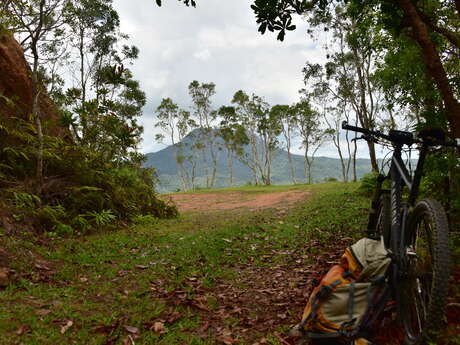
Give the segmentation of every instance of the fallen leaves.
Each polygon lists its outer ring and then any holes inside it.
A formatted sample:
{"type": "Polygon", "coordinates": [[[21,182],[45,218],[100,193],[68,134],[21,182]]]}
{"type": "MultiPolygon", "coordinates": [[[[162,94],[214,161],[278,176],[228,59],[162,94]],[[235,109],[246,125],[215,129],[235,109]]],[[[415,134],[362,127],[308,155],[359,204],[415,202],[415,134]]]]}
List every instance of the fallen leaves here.
{"type": "Polygon", "coordinates": [[[0,268],[0,287],[4,287],[8,286],[10,282],[9,275],[9,270],[5,268],[0,268]]]}
{"type": "Polygon", "coordinates": [[[128,337],[124,339],[122,343],[124,344],[122,345],[135,345],[135,342],[132,336],[128,335],[128,337]]]}
{"type": "Polygon", "coordinates": [[[235,339],[229,336],[220,336],[222,337],[218,337],[217,339],[222,342],[226,345],[232,345],[238,343],[238,340],[235,339]]]}
{"type": "Polygon", "coordinates": [[[124,325],[123,328],[127,331],[132,334],[137,334],[139,333],[139,329],[136,327],[131,326],[127,325],[124,325]]]}
{"type": "Polygon", "coordinates": [[[41,309],[39,309],[35,311],[35,315],[40,316],[45,316],[51,313],[51,310],[43,308],[41,309]]]}
{"type": "Polygon", "coordinates": [[[29,325],[22,325],[20,326],[16,329],[15,333],[20,336],[26,333],[30,332],[31,329],[29,325]]]}
{"type": "Polygon", "coordinates": [[[51,268],[50,268],[44,264],[42,263],[35,263],[35,268],[39,269],[40,270],[51,271],[51,268]]]}
{"type": "Polygon", "coordinates": [[[71,320],[67,320],[63,326],[61,326],[60,333],[63,334],[71,327],[73,326],[73,321],[71,320]]]}
{"type": "Polygon", "coordinates": [[[153,328],[154,332],[159,333],[164,331],[165,327],[164,328],[164,323],[160,322],[156,322],[153,324],[153,328]]]}
{"type": "MultiPolygon", "coordinates": [[[[256,338],[256,334],[270,334],[276,337],[281,344],[291,344],[290,340],[277,333],[277,329],[283,326],[291,326],[297,323],[305,305],[307,296],[312,287],[310,283],[325,266],[325,262],[333,258],[340,258],[341,250],[328,250],[326,255],[316,255],[316,262],[311,263],[311,255],[308,254],[310,245],[306,244],[305,251],[296,251],[285,249],[273,251],[273,255],[285,258],[282,262],[276,265],[260,267],[248,262],[232,267],[237,273],[237,278],[231,281],[223,280],[217,280],[212,288],[203,287],[199,277],[194,274],[184,279],[182,288],[176,290],[168,291],[161,286],[165,284],[157,284],[150,288],[151,293],[161,300],[172,309],[185,308],[194,315],[198,315],[201,323],[192,333],[204,339],[215,339],[220,343],[226,345],[233,345],[238,343],[257,344],[261,345],[268,343],[267,338],[256,338]],[[230,329],[224,328],[230,321],[232,325],[230,329]]],[[[183,315],[170,309],[156,320],[143,326],[161,335],[166,324],[171,324],[183,315]]],[[[266,255],[266,262],[271,262],[270,256],[266,255]]]]}

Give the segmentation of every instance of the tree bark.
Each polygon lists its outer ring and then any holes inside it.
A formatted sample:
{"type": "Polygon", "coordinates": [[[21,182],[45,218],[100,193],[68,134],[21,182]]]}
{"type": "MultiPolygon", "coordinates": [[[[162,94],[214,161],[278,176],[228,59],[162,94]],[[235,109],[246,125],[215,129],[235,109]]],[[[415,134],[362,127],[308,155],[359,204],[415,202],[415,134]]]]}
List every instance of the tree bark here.
{"type": "Polygon", "coordinates": [[[296,183],[295,172],[294,167],[292,159],[292,155],[290,151],[290,145],[288,148],[288,159],[290,167],[291,172],[291,176],[293,184],[295,185],[297,182],[296,183]]]}
{"type": "Polygon", "coordinates": [[[35,121],[37,128],[38,143],[39,145],[37,155],[37,165],[36,169],[37,187],[37,194],[40,194],[43,184],[43,162],[44,140],[42,128],[39,99],[40,91],[40,83],[38,77],[38,68],[39,60],[38,43],[42,30],[44,22],[44,11],[45,1],[41,0],[40,5],[40,12],[39,23],[36,29],[32,34],[31,50],[34,58],[32,74],[32,96],[33,100],[32,109],[32,115],[35,121]]]}
{"type": "Polygon", "coordinates": [[[227,147],[227,165],[229,173],[229,186],[232,187],[233,185],[233,151],[227,147]]]}

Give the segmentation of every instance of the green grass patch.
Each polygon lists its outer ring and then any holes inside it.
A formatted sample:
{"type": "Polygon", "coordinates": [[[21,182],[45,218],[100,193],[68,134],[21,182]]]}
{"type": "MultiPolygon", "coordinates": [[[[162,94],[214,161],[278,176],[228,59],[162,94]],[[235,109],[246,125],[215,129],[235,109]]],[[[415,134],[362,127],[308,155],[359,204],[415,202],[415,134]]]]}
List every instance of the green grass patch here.
{"type": "MultiPolygon", "coordinates": [[[[135,344],[216,344],[212,336],[204,340],[189,333],[199,327],[199,317],[191,314],[167,327],[167,332],[160,335],[145,327],[146,323],[157,320],[165,309],[165,305],[153,292],[152,288],[170,291],[181,289],[190,294],[194,293],[186,283],[190,278],[199,280],[205,288],[212,288],[217,281],[236,281],[238,265],[249,264],[264,267],[282,263],[288,265],[292,257],[278,253],[286,249],[303,251],[312,257],[322,252],[330,241],[342,238],[357,238],[365,225],[368,200],[355,193],[357,184],[329,184],[302,186],[245,187],[230,190],[265,192],[295,189],[304,189],[313,191],[311,199],[300,204],[281,217],[271,210],[238,214],[223,212],[210,215],[186,214],[177,219],[166,220],[146,219],[129,229],[70,239],[56,239],[51,246],[40,246],[29,241],[26,246],[54,264],[55,273],[48,282],[34,276],[33,262],[19,261],[11,265],[18,272],[31,271],[0,293],[0,335],[0,344],[62,344],[66,343],[87,344],[103,344],[112,338],[114,344],[121,344],[130,334],[123,326],[136,327],[139,331],[135,340],[135,344]],[[318,245],[312,248],[304,244],[315,240],[318,245]],[[72,325],[63,331],[67,321],[72,321],[72,325]]],[[[212,310],[219,308],[217,299],[208,296],[205,302],[212,310]]],[[[233,327],[239,322],[236,317],[228,320],[226,327],[233,327]]],[[[181,310],[185,314],[191,311],[181,310]]],[[[276,338],[270,338],[273,344],[276,338]]]]}
{"type": "Polygon", "coordinates": [[[243,186],[222,188],[204,189],[200,189],[193,191],[179,192],[163,194],[163,195],[180,194],[195,194],[218,193],[241,192],[248,193],[268,193],[281,192],[295,190],[308,190],[320,188],[326,184],[298,184],[294,185],[290,184],[291,185],[269,185],[271,186],[257,185],[243,186]]]}

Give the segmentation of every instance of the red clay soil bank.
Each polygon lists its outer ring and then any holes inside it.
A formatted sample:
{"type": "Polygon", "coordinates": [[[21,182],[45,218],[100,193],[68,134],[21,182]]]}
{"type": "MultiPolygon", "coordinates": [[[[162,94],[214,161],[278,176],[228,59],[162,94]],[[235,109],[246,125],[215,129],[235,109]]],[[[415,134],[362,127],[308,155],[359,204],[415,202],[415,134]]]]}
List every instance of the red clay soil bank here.
{"type": "MultiPolygon", "coordinates": [[[[32,88],[31,69],[25,58],[23,49],[11,34],[4,34],[0,36],[0,96],[5,96],[13,102],[11,104],[1,97],[0,98],[0,116],[11,117],[16,117],[28,120],[32,110],[32,88]]],[[[62,137],[67,134],[67,130],[57,125],[59,118],[57,108],[46,94],[42,93],[39,100],[40,107],[43,121],[44,133],[49,135],[62,137]]]]}

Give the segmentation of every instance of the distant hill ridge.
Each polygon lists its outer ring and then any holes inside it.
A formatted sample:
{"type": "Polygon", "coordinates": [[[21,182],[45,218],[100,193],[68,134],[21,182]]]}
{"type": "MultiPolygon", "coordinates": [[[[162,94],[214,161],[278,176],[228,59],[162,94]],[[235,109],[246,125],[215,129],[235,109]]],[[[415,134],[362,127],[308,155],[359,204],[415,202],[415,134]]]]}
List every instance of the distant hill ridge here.
{"type": "MultiPolygon", "coordinates": [[[[172,192],[181,189],[181,182],[176,161],[174,157],[174,152],[178,147],[176,143],[176,147],[171,145],[159,151],[146,154],[146,160],[143,167],[155,168],[159,178],[158,192],[172,192]]],[[[340,160],[338,159],[326,157],[316,157],[312,167],[312,179],[314,183],[321,182],[328,178],[342,179],[340,160]]],[[[275,153],[272,168],[272,184],[292,184],[290,169],[288,159],[288,152],[282,149],[278,149],[275,153]]],[[[224,140],[220,137],[216,137],[217,172],[215,188],[229,187],[229,171],[227,165],[227,151],[224,145],[224,140]]],[[[252,174],[250,168],[234,157],[233,164],[234,187],[251,183],[252,179],[252,174]]],[[[296,174],[296,179],[297,183],[306,183],[306,178],[304,171],[304,157],[301,155],[292,154],[292,159],[296,174]]],[[[204,188],[205,184],[204,161],[200,153],[196,159],[196,173],[197,177],[196,181],[199,188],[204,188]]],[[[190,154],[190,148],[195,142],[199,134],[199,130],[194,130],[181,141],[184,154],[190,154]]],[[[370,159],[356,159],[357,178],[361,178],[365,174],[371,171],[370,159]]],[[[249,153],[251,149],[249,145],[245,145],[244,150],[249,153]]],[[[190,165],[187,161],[184,165],[186,169],[191,169],[190,165]]],[[[209,166],[211,166],[211,159],[208,151],[208,157],[209,166]]]]}

